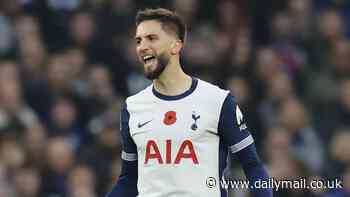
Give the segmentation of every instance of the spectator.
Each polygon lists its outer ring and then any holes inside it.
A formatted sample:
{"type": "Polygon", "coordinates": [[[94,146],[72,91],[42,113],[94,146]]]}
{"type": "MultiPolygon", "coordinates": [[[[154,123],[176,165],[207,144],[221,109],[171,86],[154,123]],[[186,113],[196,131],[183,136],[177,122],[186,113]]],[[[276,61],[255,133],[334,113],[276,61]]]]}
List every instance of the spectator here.
{"type": "Polygon", "coordinates": [[[350,134],[349,129],[344,128],[346,129],[341,129],[335,130],[335,133],[330,142],[330,150],[329,148],[330,154],[330,163],[328,163],[328,170],[329,170],[327,175],[330,177],[337,177],[339,178],[344,173],[347,166],[349,165],[350,161],[350,155],[347,151],[343,151],[349,149],[350,147],[348,141],[346,141],[350,139],[350,134]]]}
{"type": "Polygon", "coordinates": [[[25,133],[25,129],[29,129],[38,126],[39,122],[38,118],[31,108],[24,103],[24,99],[22,97],[22,90],[21,83],[16,63],[8,61],[9,62],[0,62],[0,113],[2,117],[2,120],[0,124],[1,133],[3,134],[12,130],[14,132],[10,135],[17,135],[19,137],[21,133],[25,133]]]}
{"type": "Polygon", "coordinates": [[[46,157],[47,155],[47,166],[43,174],[42,184],[43,194],[46,196],[54,195],[62,197],[67,195],[68,190],[67,185],[68,182],[67,177],[70,169],[73,167],[75,160],[72,144],[62,137],[56,137],[50,139],[47,148],[46,157]]]}
{"type": "Polygon", "coordinates": [[[274,78],[270,79],[270,80],[267,85],[268,86],[266,91],[267,95],[266,96],[261,102],[259,111],[261,120],[262,120],[264,128],[269,128],[278,125],[278,116],[279,118],[278,110],[280,109],[280,105],[286,100],[295,96],[294,89],[292,85],[292,83],[288,76],[284,72],[283,74],[282,72],[275,75],[274,78]]]}
{"type": "Polygon", "coordinates": [[[87,196],[95,197],[96,195],[95,191],[96,185],[96,180],[94,172],[88,166],[82,165],[78,165],[71,170],[68,176],[68,182],[69,192],[68,196],[71,197],[76,197],[83,196],[89,197],[87,196]]]}
{"type": "Polygon", "coordinates": [[[321,147],[322,142],[318,133],[310,124],[309,118],[306,112],[306,108],[302,104],[301,102],[294,98],[290,98],[283,102],[279,111],[280,122],[286,129],[291,135],[291,143],[292,153],[296,159],[300,160],[311,174],[320,174],[324,167],[324,151],[322,145],[321,147]]]}
{"type": "Polygon", "coordinates": [[[79,149],[80,145],[84,142],[84,138],[86,134],[82,128],[80,128],[78,122],[77,123],[78,118],[77,109],[73,102],[69,98],[63,97],[58,97],[54,102],[50,110],[49,134],[50,137],[54,137],[58,136],[66,138],[68,140],[75,150],[79,149]]]}
{"type": "Polygon", "coordinates": [[[3,138],[2,140],[0,152],[0,156],[6,170],[8,174],[12,175],[25,164],[26,158],[25,151],[23,147],[23,146],[18,143],[12,138],[3,138]]]}
{"type": "Polygon", "coordinates": [[[30,168],[22,168],[15,172],[14,177],[14,185],[16,193],[15,197],[16,196],[21,197],[38,197],[40,196],[41,186],[40,174],[39,173],[36,169],[30,168]]]}

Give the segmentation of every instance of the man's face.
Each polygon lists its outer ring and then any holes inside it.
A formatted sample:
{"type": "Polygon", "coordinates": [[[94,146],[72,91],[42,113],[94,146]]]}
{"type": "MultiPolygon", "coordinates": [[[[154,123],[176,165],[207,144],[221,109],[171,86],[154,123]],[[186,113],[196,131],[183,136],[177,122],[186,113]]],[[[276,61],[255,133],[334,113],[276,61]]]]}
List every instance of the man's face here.
{"type": "Polygon", "coordinates": [[[144,73],[147,78],[152,80],[158,78],[161,73],[162,73],[166,66],[169,62],[171,55],[170,51],[171,49],[171,45],[175,42],[175,37],[164,31],[161,25],[161,23],[155,20],[148,20],[141,23],[137,26],[135,40],[136,38],[136,50],[138,57],[139,61],[144,65],[144,73]]]}

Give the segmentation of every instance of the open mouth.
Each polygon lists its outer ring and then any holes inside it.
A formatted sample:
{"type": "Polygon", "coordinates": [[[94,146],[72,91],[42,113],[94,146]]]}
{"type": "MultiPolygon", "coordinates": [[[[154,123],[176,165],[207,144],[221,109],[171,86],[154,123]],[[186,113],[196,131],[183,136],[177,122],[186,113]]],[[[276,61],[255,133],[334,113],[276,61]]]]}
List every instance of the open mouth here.
{"type": "Polygon", "coordinates": [[[143,60],[145,64],[146,64],[154,60],[155,60],[155,56],[149,55],[147,55],[143,57],[143,60]]]}

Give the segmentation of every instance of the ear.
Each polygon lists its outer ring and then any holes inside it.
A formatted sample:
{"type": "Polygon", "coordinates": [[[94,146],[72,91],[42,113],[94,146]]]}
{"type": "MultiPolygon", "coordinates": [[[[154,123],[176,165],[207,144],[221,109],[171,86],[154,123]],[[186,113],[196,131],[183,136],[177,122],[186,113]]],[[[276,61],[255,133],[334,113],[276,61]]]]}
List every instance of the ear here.
{"type": "Polygon", "coordinates": [[[179,54],[183,46],[183,44],[180,40],[176,40],[176,41],[172,43],[171,48],[171,52],[170,50],[171,55],[174,55],[179,54]]]}

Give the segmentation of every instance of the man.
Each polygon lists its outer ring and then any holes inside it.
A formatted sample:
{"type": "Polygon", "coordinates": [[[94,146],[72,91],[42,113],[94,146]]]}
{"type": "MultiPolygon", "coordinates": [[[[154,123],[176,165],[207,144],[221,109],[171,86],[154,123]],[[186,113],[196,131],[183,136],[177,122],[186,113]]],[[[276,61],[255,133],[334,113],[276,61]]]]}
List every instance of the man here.
{"type": "MultiPolygon", "coordinates": [[[[136,18],[136,36],[137,54],[144,67],[144,72],[147,78],[153,80],[153,84],[137,94],[126,99],[126,104],[121,114],[121,130],[123,143],[122,160],[122,172],[116,185],[106,197],[222,197],[227,196],[227,191],[220,187],[219,181],[221,180],[226,163],[227,153],[237,155],[242,165],[247,177],[252,183],[257,180],[267,180],[268,176],[258,158],[252,138],[243,120],[243,116],[232,95],[228,92],[208,83],[185,74],[180,65],[180,54],[185,42],[186,29],[184,24],[177,15],[168,10],[160,8],[139,11],[136,18]]],[[[272,196],[270,189],[255,189],[250,190],[258,197],[268,197],[272,196]]]]}

